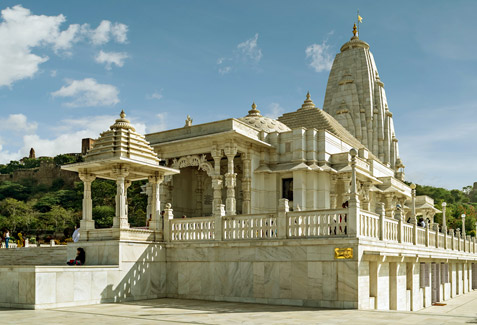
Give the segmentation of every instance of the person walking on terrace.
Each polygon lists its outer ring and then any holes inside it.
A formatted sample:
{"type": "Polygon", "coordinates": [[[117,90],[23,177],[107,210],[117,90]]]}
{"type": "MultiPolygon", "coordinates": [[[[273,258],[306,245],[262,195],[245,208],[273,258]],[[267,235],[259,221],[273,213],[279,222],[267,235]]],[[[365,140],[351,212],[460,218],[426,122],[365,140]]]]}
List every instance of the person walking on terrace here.
{"type": "Polygon", "coordinates": [[[9,230],[7,230],[5,236],[5,242],[7,250],[9,248],[9,244],[10,236],[9,230]]]}

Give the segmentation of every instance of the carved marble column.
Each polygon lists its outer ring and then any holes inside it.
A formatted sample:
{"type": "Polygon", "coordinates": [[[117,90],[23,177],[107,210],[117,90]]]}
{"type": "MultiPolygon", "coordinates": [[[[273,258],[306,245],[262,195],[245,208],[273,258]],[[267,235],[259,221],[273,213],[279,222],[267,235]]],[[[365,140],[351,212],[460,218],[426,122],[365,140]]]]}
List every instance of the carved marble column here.
{"type": "Polygon", "coordinates": [[[386,207],[385,205],[386,213],[386,217],[392,219],[394,218],[394,209],[393,205],[394,199],[394,195],[390,193],[386,193],[385,196],[385,201],[386,207]]]}
{"type": "MultiPolygon", "coordinates": [[[[341,204],[345,202],[350,200],[351,182],[351,176],[347,175],[342,175],[341,177],[344,189],[342,198],[343,202],[341,202],[341,204]]],[[[342,206],[338,207],[341,208],[341,207],[342,206]]]]}
{"type": "Polygon", "coordinates": [[[359,196],[357,192],[356,162],[357,150],[353,148],[350,150],[352,174],[351,175],[351,184],[349,201],[347,234],[350,236],[354,236],[358,237],[360,235],[359,231],[360,227],[360,203],[359,196]]]}
{"type": "Polygon", "coordinates": [[[128,218],[127,211],[127,190],[125,186],[126,178],[129,173],[127,169],[122,168],[118,168],[112,171],[116,178],[117,191],[116,198],[116,214],[113,220],[113,228],[129,228],[128,218]]]}
{"type": "Polygon", "coordinates": [[[372,184],[373,183],[367,182],[360,182],[360,197],[362,205],[362,209],[368,211],[370,211],[370,191],[372,184]]]}
{"type": "Polygon", "coordinates": [[[330,209],[337,209],[337,188],[336,190],[337,184],[337,177],[334,173],[332,176],[331,174],[330,193],[330,209]]]}
{"type": "Polygon", "coordinates": [[[225,184],[227,189],[226,208],[226,215],[236,215],[236,200],[235,196],[236,178],[237,173],[234,173],[234,158],[237,153],[237,148],[234,144],[225,148],[224,152],[227,157],[228,163],[228,171],[225,175],[225,184]]]}
{"type": "Polygon", "coordinates": [[[92,206],[91,187],[91,183],[95,180],[96,176],[92,174],[86,173],[79,173],[79,178],[83,181],[84,187],[84,191],[82,211],[82,219],[80,223],[80,228],[83,230],[88,230],[95,229],[95,223],[92,217],[92,206]]]}
{"type": "Polygon", "coordinates": [[[149,229],[157,231],[162,231],[163,227],[163,223],[161,219],[160,208],[160,185],[164,179],[164,175],[157,175],[148,177],[148,180],[151,185],[152,190],[151,193],[151,220],[149,224],[149,229]]]}
{"type": "Polygon", "coordinates": [[[201,174],[200,170],[196,170],[195,173],[197,181],[197,186],[195,190],[196,198],[196,206],[195,210],[196,210],[195,214],[200,217],[201,215],[202,217],[203,209],[203,185],[202,187],[203,179],[203,174],[201,174]]]}
{"type": "Polygon", "coordinates": [[[146,220],[148,220],[152,215],[152,187],[151,183],[147,183],[145,188],[145,192],[147,196],[147,201],[146,216],[146,220]]]}
{"type": "Polygon", "coordinates": [[[213,199],[212,207],[213,215],[216,216],[220,215],[220,207],[222,203],[222,190],[223,182],[222,177],[220,174],[220,166],[222,155],[222,150],[214,147],[211,153],[214,160],[214,174],[212,177],[213,199]]]}
{"type": "Polygon", "coordinates": [[[242,187],[243,195],[242,210],[242,214],[251,214],[251,160],[250,153],[242,153],[243,171],[242,187]]]}

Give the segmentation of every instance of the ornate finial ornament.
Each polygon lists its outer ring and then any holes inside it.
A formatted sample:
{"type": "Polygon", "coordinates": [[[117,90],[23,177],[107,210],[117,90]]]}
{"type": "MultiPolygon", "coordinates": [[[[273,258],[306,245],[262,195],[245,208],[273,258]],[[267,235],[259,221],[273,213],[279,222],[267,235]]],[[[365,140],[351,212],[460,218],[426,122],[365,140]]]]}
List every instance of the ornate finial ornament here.
{"type": "Polygon", "coordinates": [[[302,105],[301,109],[312,109],[316,108],[316,107],[312,100],[311,101],[311,96],[309,92],[309,90],[306,95],[306,99],[302,105]]]}
{"type": "Polygon", "coordinates": [[[352,37],[357,37],[357,30],[356,23],[354,23],[353,31],[353,35],[355,35],[352,37]]]}
{"type": "Polygon", "coordinates": [[[193,119],[189,116],[191,115],[187,115],[187,117],[185,121],[185,127],[189,127],[192,126],[193,119]]]}
{"type": "Polygon", "coordinates": [[[112,130],[119,129],[128,129],[133,131],[134,132],[135,132],[135,128],[130,124],[130,121],[125,118],[126,116],[127,115],[123,112],[125,111],[123,109],[120,114],[120,118],[116,120],[114,124],[110,126],[111,131],[112,130]]]}
{"type": "Polygon", "coordinates": [[[248,116],[261,116],[260,112],[257,108],[257,106],[254,101],[252,105],[252,110],[249,110],[248,113],[249,113],[248,116]]]}

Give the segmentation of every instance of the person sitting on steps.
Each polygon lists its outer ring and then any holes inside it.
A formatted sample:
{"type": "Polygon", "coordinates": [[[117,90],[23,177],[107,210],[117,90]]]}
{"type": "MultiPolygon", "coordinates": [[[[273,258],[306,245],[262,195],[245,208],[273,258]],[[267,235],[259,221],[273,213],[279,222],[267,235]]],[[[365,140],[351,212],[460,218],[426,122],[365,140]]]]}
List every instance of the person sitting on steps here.
{"type": "Polygon", "coordinates": [[[84,265],[85,263],[85,252],[83,248],[79,247],[78,249],[77,247],[77,255],[75,259],[76,260],[71,260],[66,263],[69,265],[84,265]]]}

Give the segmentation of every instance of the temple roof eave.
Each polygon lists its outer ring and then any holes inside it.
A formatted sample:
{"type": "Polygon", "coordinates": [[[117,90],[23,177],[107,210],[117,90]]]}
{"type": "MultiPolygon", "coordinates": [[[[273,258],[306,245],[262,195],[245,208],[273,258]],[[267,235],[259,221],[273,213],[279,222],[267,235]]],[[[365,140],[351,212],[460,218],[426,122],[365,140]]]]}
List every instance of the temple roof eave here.
{"type": "Polygon", "coordinates": [[[95,175],[99,178],[110,179],[116,179],[109,173],[118,165],[130,168],[131,172],[127,179],[133,181],[145,179],[149,176],[154,176],[158,174],[167,176],[168,175],[180,174],[180,170],[159,165],[152,164],[124,157],[114,157],[105,159],[95,160],[87,162],[83,162],[61,166],[61,169],[81,173],[90,173],[95,175]]]}

